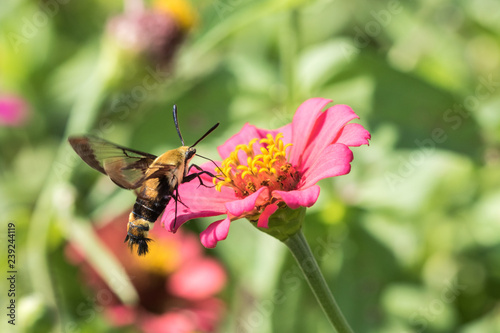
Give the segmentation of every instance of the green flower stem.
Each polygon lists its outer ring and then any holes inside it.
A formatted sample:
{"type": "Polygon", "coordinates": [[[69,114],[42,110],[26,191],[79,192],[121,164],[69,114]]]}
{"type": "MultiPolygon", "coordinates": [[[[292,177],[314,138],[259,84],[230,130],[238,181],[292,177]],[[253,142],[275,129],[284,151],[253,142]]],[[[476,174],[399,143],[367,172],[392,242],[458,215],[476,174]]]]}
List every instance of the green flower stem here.
{"type": "Polygon", "coordinates": [[[292,253],[306,278],[316,298],[328,318],[332,324],[339,333],[349,332],[353,333],[353,331],[344,317],[331,292],[322,274],[310,248],[301,230],[300,230],[284,241],[292,253]]]}

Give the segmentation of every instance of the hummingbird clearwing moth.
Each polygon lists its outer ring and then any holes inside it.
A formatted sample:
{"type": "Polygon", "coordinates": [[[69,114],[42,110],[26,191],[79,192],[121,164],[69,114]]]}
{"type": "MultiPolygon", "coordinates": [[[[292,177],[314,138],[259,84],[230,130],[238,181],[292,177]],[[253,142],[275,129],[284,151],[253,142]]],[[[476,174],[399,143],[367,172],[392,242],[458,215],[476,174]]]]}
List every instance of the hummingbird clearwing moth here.
{"type": "Polygon", "coordinates": [[[202,181],[200,175],[205,173],[214,178],[215,176],[209,172],[203,170],[194,164],[188,165],[196,153],[195,146],[219,126],[218,122],[191,146],[185,146],[178,124],[176,104],[173,109],[174,122],[182,144],[180,148],[170,150],[158,156],[124,147],[94,136],[75,136],[68,139],[75,152],[92,168],[106,175],[116,184],[122,188],[136,190],[137,198],[132,211],[129,216],[125,241],[132,250],[137,245],[137,255],[144,255],[148,253],[148,244],[151,240],[148,236],[149,231],[153,228],[154,223],[172,198],[176,201],[176,215],[177,217],[178,185],[198,178],[201,185],[205,186],[202,181]],[[191,167],[197,168],[198,172],[189,174],[191,167]]]}

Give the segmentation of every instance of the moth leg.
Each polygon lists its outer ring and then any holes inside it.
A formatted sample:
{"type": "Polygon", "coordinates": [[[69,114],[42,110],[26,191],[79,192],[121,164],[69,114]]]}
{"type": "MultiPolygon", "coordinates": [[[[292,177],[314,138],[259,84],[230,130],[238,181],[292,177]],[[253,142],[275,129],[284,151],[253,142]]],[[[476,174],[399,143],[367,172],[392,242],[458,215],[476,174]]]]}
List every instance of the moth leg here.
{"type": "MultiPolygon", "coordinates": [[[[176,212],[177,212],[177,202],[180,202],[184,207],[188,208],[188,206],[182,202],[180,195],[178,191],[178,182],[176,182],[177,184],[174,188],[172,192],[172,195],[175,202],[176,212]]],[[[172,179],[176,179],[175,175],[173,176],[174,178],[172,179]]],[[[169,197],[171,197],[170,194],[169,197]]],[[[177,217],[177,213],[176,214],[177,217]]]]}
{"type": "Polygon", "coordinates": [[[175,186],[174,191],[175,193],[173,198],[175,202],[175,216],[174,220],[173,229],[175,229],[177,221],[178,209],[178,202],[180,202],[184,207],[188,208],[188,206],[182,202],[181,198],[180,197],[178,189],[178,185],[175,186]]]}
{"type": "Polygon", "coordinates": [[[175,194],[174,198],[175,202],[175,216],[174,220],[173,229],[175,230],[176,225],[177,221],[177,216],[178,208],[177,204],[179,201],[178,185],[176,185],[174,190],[175,194]]]}
{"type": "Polygon", "coordinates": [[[206,174],[210,176],[211,177],[215,178],[216,176],[213,174],[207,171],[202,169],[202,168],[195,164],[191,164],[188,169],[188,173],[193,167],[195,168],[199,171],[201,171],[197,174],[206,174]]]}
{"type": "Polygon", "coordinates": [[[192,164],[188,169],[188,173],[193,167],[196,168],[199,172],[187,175],[188,176],[184,177],[182,183],[188,182],[196,178],[197,177],[200,183],[199,187],[200,186],[211,188],[215,186],[208,186],[204,184],[200,176],[203,174],[207,174],[209,176],[213,178],[216,178],[216,176],[209,172],[194,164],[192,164]]]}

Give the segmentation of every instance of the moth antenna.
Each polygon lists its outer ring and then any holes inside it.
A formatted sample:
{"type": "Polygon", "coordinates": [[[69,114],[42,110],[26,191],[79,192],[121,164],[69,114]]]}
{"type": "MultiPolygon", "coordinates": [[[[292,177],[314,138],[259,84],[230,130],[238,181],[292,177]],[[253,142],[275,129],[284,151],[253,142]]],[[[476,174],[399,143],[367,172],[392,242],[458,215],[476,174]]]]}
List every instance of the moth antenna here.
{"type": "Polygon", "coordinates": [[[190,147],[194,147],[195,146],[207,136],[218,127],[220,123],[217,123],[211,128],[199,139],[190,147]]]}
{"type": "Polygon", "coordinates": [[[173,108],[173,113],[174,123],[178,134],[181,141],[183,147],[185,145],[184,140],[181,133],[178,123],[177,111],[177,107],[174,103],[173,108]]]}

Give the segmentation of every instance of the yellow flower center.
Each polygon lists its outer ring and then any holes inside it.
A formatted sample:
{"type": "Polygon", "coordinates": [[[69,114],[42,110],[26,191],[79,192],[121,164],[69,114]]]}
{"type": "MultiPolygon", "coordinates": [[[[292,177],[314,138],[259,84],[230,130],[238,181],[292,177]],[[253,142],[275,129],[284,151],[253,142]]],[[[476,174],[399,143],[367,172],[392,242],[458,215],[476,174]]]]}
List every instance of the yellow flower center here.
{"type": "Polygon", "coordinates": [[[150,250],[147,256],[140,257],[133,253],[132,257],[139,267],[151,273],[165,276],[176,270],[180,264],[180,250],[177,245],[170,241],[162,239],[157,239],[157,240],[149,244],[150,250]]]}
{"type": "Polygon", "coordinates": [[[230,156],[223,161],[220,168],[216,168],[217,176],[214,181],[217,190],[221,191],[222,186],[226,186],[234,189],[236,196],[243,198],[257,191],[262,187],[268,187],[270,191],[277,190],[289,191],[295,189],[299,180],[299,174],[290,163],[287,162],[286,155],[286,149],[293,144],[284,144],[282,140],[283,134],[279,133],[274,137],[268,133],[266,138],[260,139],[259,143],[264,144],[260,149],[260,154],[255,154],[253,146],[258,140],[257,138],[251,140],[248,145],[242,144],[237,146],[230,156]]]}
{"type": "Polygon", "coordinates": [[[196,13],[189,1],[185,0],[156,0],[154,3],[154,7],[159,9],[165,12],[170,13],[184,31],[186,31],[196,25],[198,18],[196,13]]]}

